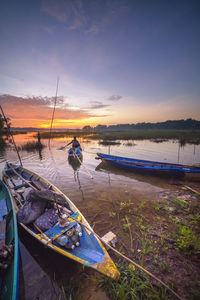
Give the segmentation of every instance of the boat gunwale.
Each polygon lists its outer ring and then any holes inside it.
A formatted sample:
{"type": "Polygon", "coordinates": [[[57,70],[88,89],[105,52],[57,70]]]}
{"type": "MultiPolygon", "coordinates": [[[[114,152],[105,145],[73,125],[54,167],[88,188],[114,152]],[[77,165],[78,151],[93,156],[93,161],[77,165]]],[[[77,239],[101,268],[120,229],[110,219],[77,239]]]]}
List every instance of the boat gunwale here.
{"type": "Polygon", "coordinates": [[[200,172],[200,168],[196,167],[183,165],[179,164],[170,163],[160,162],[145,160],[129,158],[111,155],[101,153],[97,153],[97,154],[101,159],[106,161],[120,164],[129,167],[141,169],[166,171],[185,172],[191,172],[198,173],[200,172]],[[141,165],[136,165],[139,164],[141,165]]]}
{"type": "Polygon", "coordinates": [[[14,233],[13,232],[14,242],[14,248],[13,267],[14,271],[12,289],[12,298],[10,299],[14,300],[18,299],[18,295],[19,279],[19,242],[17,225],[17,221],[15,208],[12,195],[11,194],[9,189],[3,180],[0,179],[0,183],[4,188],[6,192],[8,195],[11,206],[12,214],[13,227],[14,233]]]}
{"type": "MultiPolygon", "coordinates": [[[[93,230],[87,220],[73,202],[60,190],[53,184],[46,179],[31,171],[21,166],[14,166],[20,169],[26,172],[47,185],[52,188],[52,190],[57,192],[65,197],[66,201],[71,205],[72,209],[74,212],[78,212],[80,214],[83,225],[83,226],[86,225],[85,229],[89,235],[92,233],[97,241],[100,247],[103,252],[103,257],[108,256],[110,260],[115,267],[116,268],[115,273],[117,273],[111,278],[115,279],[120,277],[116,274],[120,274],[116,267],[114,263],[107,252],[107,251],[100,240],[96,237],[93,230]]],[[[76,261],[84,265],[92,268],[96,270],[101,272],[101,268],[102,262],[100,261],[93,264],[89,264],[84,260],[74,255],[67,251],[62,249],[51,243],[48,243],[48,247],[55,251],[57,253],[61,254],[66,257],[76,261]]],[[[40,242],[45,245],[47,245],[47,239],[43,238],[41,234],[37,234],[35,233],[24,224],[20,223],[19,223],[22,227],[40,242]]],[[[104,275],[109,276],[110,272],[108,270],[106,273],[106,268],[104,268],[105,270],[104,275]]],[[[9,177],[6,173],[6,170],[4,170],[3,176],[10,178],[9,177]]],[[[8,189],[12,189],[9,186],[8,189]]]]}

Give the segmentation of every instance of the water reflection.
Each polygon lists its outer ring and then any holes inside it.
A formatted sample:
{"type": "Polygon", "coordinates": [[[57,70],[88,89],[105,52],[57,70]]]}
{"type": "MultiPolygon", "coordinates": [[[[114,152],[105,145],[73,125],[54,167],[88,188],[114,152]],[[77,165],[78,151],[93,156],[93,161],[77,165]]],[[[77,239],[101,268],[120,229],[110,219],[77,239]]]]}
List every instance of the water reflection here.
{"type": "Polygon", "coordinates": [[[0,155],[3,156],[5,155],[6,145],[6,144],[5,140],[1,137],[0,138],[0,155]]]}
{"type": "Polygon", "coordinates": [[[22,263],[23,267],[20,271],[20,280],[19,298],[28,300],[37,299],[62,299],[68,299],[73,296],[75,296],[79,289],[80,283],[80,276],[83,276],[83,271],[80,265],[73,261],[55,253],[52,250],[45,247],[35,240],[20,227],[19,231],[20,245],[20,249],[22,257],[22,263]]]}
{"type": "MultiPolygon", "coordinates": [[[[62,139],[51,139],[51,150],[47,147],[35,152],[20,151],[24,167],[38,174],[51,182],[63,192],[78,206],[85,212],[85,217],[88,218],[91,213],[87,206],[92,207],[94,212],[102,205],[100,200],[114,199],[119,202],[122,199],[131,199],[138,202],[142,199],[146,198],[155,200],[157,190],[161,188],[166,189],[170,187],[169,184],[176,183],[177,179],[165,178],[151,174],[147,174],[119,169],[104,163],[100,163],[95,159],[96,152],[109,153],[115,155],[143,159],[177,163],[177,159],[181,164],[196,164],[200,162],[200,145],[186,145],[180,148],[179,144],[173,141],[167,141],[160,143],[154,143],[148,140],[138,141],[136,145],[125,143],[123,140],[120,145],[114,146],[100,146],[97,141],[90,141],[90,143],[84,143],[84,155],[81,159],[81,163],[77,160],[68,158],[66,149],[62,151],[57,149],[64,145],[62,139]],[[94,179],[91,180],[84,166],[94,175],[94,179]]],[[[23,242],[20,246],[22,253],[22,261],[23,279],[19,281],[24,283],[24,291],[20,292],[22,296],[20,299],[63,299],[62,285],[64,287],[68,298],[74,287],[78,290],[76,283],[80,283],[82,279],[80,269],[74,263],[56,255],[26,236],[20,234],[20,238],[23,242]]],[[[15,163],[19,163],[15,150],[11,147],[5,147],[5,143],[0,142],[0,168],[4,169],[6,159],[15,163]]],[[[14,135],[17,147],[29,141],[35,140],[34,133],[14,135]]],[[[42,142],[47,145],[47,140],[42,139],[42,142]]],[[[78,299],[77,296],[71,299],[78,299]]]]}
{"type": "Polygon", "coordinates": [[[42,162],[43,157],[42,154],[42,148],[40,146],[38,149],[39,158],[42,162]]]}
{"type": "Polygon", "coordinates": [[[74,181],[77,182],[78,182],[79,189],[81,193],[83,201],[84,199],[85,201],[85,199],[83,191],[80,180],[79,174],[79,170],[81,166],[83,160],[83,156],[81,155],[80,154],[79,159],[78,159],[72,156],[68,156],[68,162],[70,166],[71,166],[74,171],[74,181]]]}
{"type": "Polygon", "coordinates": [[[68,156],[68,162],[70,166],[71,164],[71,166],[76,173],[79,169],[83,160],[83,156],[82,155],[78,157],[80,158],[78,159],[72,156],[68,156]]]}
{"type": "Polygon", "coordinates": [[[111,174],[128,177],[141,182],[145,182],[152,185],[163,188],[167,183],[170,184],[176,184],[178,180],[179,180],[184,177],[182,176],[179,177],[168,174],[158,174],[150,172],[146,172],[138,170],[133,170],[131,171],[119,168],[115,166],[105,162],[101,162],[96,168],[95,170],[98,171],[103,172],[107,171],[107,174],[111,174]]]}

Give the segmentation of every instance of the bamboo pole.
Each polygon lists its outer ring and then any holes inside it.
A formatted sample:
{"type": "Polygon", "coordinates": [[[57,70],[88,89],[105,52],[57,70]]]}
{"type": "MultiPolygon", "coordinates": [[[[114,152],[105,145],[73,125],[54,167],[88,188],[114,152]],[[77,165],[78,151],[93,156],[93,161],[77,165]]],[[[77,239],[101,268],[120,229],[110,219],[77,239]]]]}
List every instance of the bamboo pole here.
{"type": "Polygon", "coordinates": [[[80,164],[84,167],[90,178],[93,179],[93,177],[89,171],[79,158],[77,154],[76,155],[75,150],[74,152],[73,150],[74,154],[78,160],[80,164]]]}
{"type": "Polygon", "coordinates": [[[5,121],[7,126],[7,128],[12,139],[13,143],[15,147],[15,149],[17,153],[20,163],[21,166],[23,166],[22,163],[21,158],[18,151],[14,138],[11,132],[10,127],[5,116],[2,106],[0,104],[0,108],[5,121]]]}
{"type": "Polygon", "coordinates": [[[54,105],[52,116],[50,130],[50,134],[48,144],[50,149],[50,142],[51,138],[52,128],[54,116],[56,106],[57,98],[58,86],[59,80],[59,76],[57,79],[56,93],[54,105]]]}
{"type": "Polygon", "coordinates": [[[196,194],[200,195],[200,192],[199,192],[196,190],[188,186],[184,185],[185,188],[191,191],[196,194]]]}
{"type": "Polygon", "coordinates": [[[70,218],[74,219],[75,221],[83,226],[88,230],[94,234],[99,240],[109,248],[119,255],[132,264],[136,267],[144,272],[157,281],[172,293],[172,294],[178,298],[178,299],[183,300],[183,298],[182,298],[175,292],[166,284],[161,280],[149,271],[144,268],[126,256],[121,253],[106,242],[96,233],[94,231],[92,228],[90,228],[81,222],[74,218],[75,217],[70,216],[70,218]]]}

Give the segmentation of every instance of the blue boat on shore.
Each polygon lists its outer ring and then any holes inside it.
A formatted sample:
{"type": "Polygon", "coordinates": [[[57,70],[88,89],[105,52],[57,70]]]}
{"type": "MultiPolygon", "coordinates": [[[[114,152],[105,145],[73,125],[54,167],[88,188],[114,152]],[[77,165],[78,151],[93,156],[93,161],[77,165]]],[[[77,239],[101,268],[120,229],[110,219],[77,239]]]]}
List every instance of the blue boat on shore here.
{"type": "Polygon", "coordinates": [[[98,157],[104,161],[108,162],[115,166],[131,170],[132,171],[136,170],[141,171],[148,171],[158,173],[175,174],[179,175],[183,175],[186,173],[196,173],[200,174],[200,167],[187,166],[185,165],[170,163],[159,162],[155,161],[143,160],[131,158],[117,156],[100,153],[97,153],[98,157]]]}
{"type": "Polygon", "coordinates": [[[19,268],[19,255],[18,236],[17,223],[14,204],[13,203],[12,198],[5,184],[0,180],[0,299],[14,300],[18,299],[18,290],[19,268]]]}
{"type": "Polygon", "coordinates": [[[9,191],[14,192],[12,197],[17,215],[17,220],[19,225],[36,240],[59,255],[73,260],[85,266],[89,267],[114,280],[118,280],[120,275],[118,270],[113,261],[110,257],[99,237],[95,233],[92,228],[83,215],[73,202],[55,186],[51,183],[37,174],[20,166],[9,163],[7,163],[2,173],[3,179],[9,191]]]}

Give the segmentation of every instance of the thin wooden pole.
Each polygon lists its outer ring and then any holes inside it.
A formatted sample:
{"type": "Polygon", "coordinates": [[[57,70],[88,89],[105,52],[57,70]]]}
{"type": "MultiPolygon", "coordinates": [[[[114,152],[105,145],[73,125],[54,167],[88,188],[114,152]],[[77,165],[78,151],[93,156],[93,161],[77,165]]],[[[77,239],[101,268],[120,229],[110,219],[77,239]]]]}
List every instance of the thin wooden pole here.
{"type": "Polygon", "coordinates": [[[11,132],[10,127],[5,116],[2,106],[0,104],[0,108],[5,121],[7,126],[7,128],[12,139],[13,143],[15,147],[15,149],[17,153],[20,163],[21,166],[23,166],[22,163],[21,158],[19,154],[19,152],[16,145],[14,138],[11,132]]]}
{"type": "Polygon", "coordinates": [[[185,188],[191,191],[196,194],[200,195],[200,192],[186,185],[184,185],[185,188]]]}
{"type": "Polygon", "coordinates": [[[51,138],[52,128],[54,117],[55,110],[56,106],[57,98],[58,88],[59,80],[59,76],[57,79],[56,93],[54,105],[52,116],[50,130],[50,134],[48,144],[50,149],[50,142],[51,138]]]}
{"type": "Polygon", "coordinates": [[[90,177],[92,180],[93,178],[93,177],[89,171],[79,158],[77,154],[76,155],[75,150],[74,152],[73,150],[74,154],[78,160],[81,165],[83,166],[90,177]]]}

